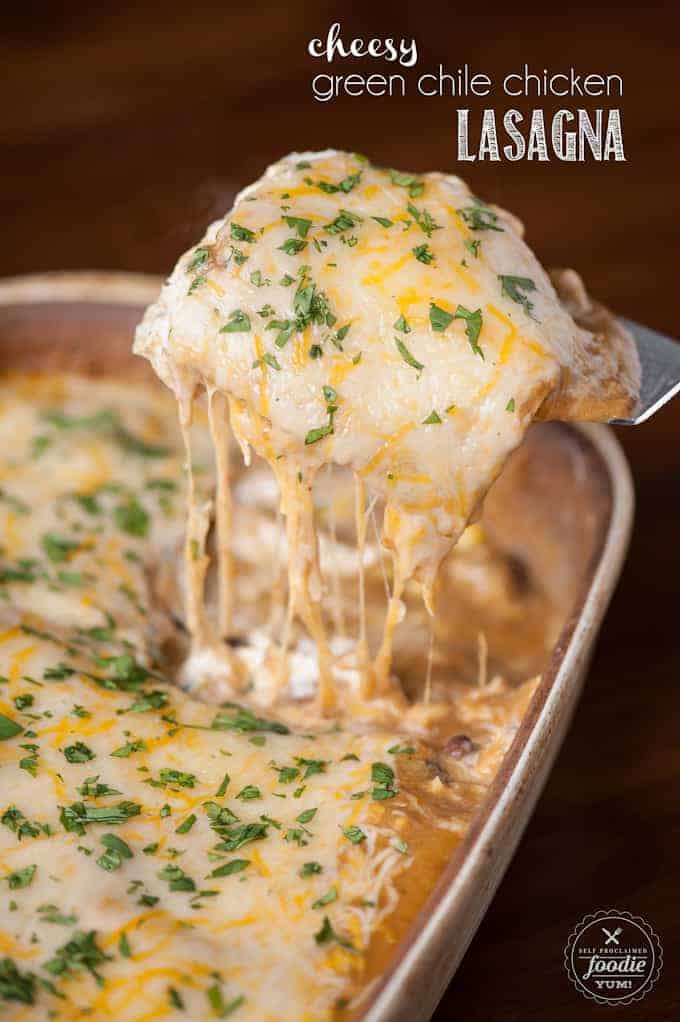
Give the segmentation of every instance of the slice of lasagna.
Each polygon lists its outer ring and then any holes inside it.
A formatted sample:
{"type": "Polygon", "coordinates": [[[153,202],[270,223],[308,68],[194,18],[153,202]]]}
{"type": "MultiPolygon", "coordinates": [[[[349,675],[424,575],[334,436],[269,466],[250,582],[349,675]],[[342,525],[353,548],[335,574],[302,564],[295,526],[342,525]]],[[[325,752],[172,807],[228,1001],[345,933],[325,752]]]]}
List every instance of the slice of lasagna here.
{"type": "MultiPolygon", "coordinates": [[[[287,156],[241,194],[227,217],[211,225],[201,243],[183,256],[137,332],[135,346],[177,396],[186,427],[196,391],[207,389],[222,481],[227,480],[224,398],[229,402],[231,427],[246,453],[251,446],[275,471],[286,523],[289,563],[289,616],[303,619],[319,653],[321,705],[329,711],[337,696],[337,669],[321,607],[325,584],[320,574],[312,492],[323,466],[338,465],[353,473],[359,547],[365,543],[366,495],[381,502],[383,542],[393,553],[393,576],[382,642],[370,655],[361,629],[354,660],[362,697],[388,694],[393,640],[407,580],[417,579],[430,612],[438,568],[534,418],[603,418],[624,414],[636,397],[638,369],[633,343],[605,316],[594,332],[578,325],[523,239],[517,219],[477,199],[459,178],[436,173],[418,175],[375,167],[358,155],[329,151],[287,156]]],[[[188,533],[189,621],[202,649],[209,641],[200,607],[206,562],[203,552],[207,521],[193,502],[188,533]]],[[[228,631],[230,513],[224,484],[217,511],[223,597],[219,633],[228,631]]],[[[565,274],[558,285],[584,316],[592,311],[576,276],[565,274]]]]}

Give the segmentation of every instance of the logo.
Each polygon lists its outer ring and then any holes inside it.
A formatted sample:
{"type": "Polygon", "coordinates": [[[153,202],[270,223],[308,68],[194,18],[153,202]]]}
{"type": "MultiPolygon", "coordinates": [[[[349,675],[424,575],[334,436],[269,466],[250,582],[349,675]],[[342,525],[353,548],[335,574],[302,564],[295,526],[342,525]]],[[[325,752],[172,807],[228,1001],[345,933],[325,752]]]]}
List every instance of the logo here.
{"type": "Polygon", "coordinates": [[[650,991],[659,978],[663,963],[662,949],[658,936],[644,919],[616,909],[599,911],[583,918],[571,933],[564,952],[565,967],[572,983],[581,994],[601,1005],[627,1005],[640,1000],[650,991]]]}

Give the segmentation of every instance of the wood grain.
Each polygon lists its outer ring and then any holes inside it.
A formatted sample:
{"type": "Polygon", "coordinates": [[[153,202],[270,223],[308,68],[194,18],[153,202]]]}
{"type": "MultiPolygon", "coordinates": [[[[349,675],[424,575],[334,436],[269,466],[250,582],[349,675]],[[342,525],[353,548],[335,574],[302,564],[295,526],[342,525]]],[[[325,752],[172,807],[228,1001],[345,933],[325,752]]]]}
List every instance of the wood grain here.
{"type": "MultiPolygon", "coordinates": [[[[525,220],[529,240],[548,265],[572,265],[582,272],[593,294],[621,313],[680,337],[677,313],[680,201],[677,178],[680,150],[676,4],[626,5],[576,2],[561,10],[520,1],[504,5],[333,4],[325,0],[239,6],[206,0],[199,5],[145,0],[59,5],[28,0],[1,17],[0,82],[2,97],[1,275],[72,267],[167,272],[177,255],[264,165],[286,150],[335,146],[363,151],[385,165],[454,169],[470,180],[477,193],[510,208],[525,220]],[[620,74],[624,77],[623,117],[627,163],[502,163],[455,165],[455,112],[459,102],[450,98],[341,99],[324,105],[311,97],[310,78],[322,69],[306,53],[306,42],[340,19],[344,35],[417,37],[420,70],[465,63],[497,76],[522,65],[620,74]]],[[[641,1003],[625,1009],[626,1019],[653,1022],[678,1017],[680,1007],[678,862],[680,845],[679,642],[680,566],[677,519],[680,502],[680,400],[645,426],[621,433],[637,479],[638,515],[630,557],[600,640],[581,705],[555,770],[508,875],[435,1019],[457,1016],[467,1021],[600,1018],[604,1011],[577,996],[562,967],[562,948],[573,925],[584,913],[613,905],[647,917],[662,938],[667,963],[658,988],[641,1003]]],[[[555,101],[500,101],[495,105],[555,109],[555,101]]],[[[595,108],[599,101],[566,101],[563,106],[595,108]]],[[[491,104],[472,99],[472,112],[491,104]]],[[[351,60],[337,72],[359,69],[351,60]]]]}

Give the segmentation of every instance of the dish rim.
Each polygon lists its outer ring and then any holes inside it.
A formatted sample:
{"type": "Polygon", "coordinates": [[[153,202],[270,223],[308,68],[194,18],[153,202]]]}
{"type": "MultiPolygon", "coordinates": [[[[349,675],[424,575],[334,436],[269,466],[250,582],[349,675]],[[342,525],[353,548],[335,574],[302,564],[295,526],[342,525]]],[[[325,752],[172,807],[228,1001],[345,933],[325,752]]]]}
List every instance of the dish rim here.
{"type": "MultiPolygon", "coordinates": [[[[367,988],[358,1017],[363,1022],[403,1022],[429,1018],[468,947],[521,837],[560,745],[580,693],[588,659],[624,561],[633,521],[634,495],[630,471],[620,445],[609,427],[593,424],[570,424],[569,428],[580,434],[598,455],[609,483],[611,496],[609,514],[599,548],[594,552],[585,585],[554,647],[548,665],[483,804],[381,977],[367,988]],[[432,957],[440,962],[433,989],[428,971],[432,957]],[[456,937],[455,948],[443,946],[456,937]]],[[[65,271],[22,275],[0,279],[0,306],[73,303],[144,305],[156,299],[163,278],[155,275],[109,271],[65,271]]]]}

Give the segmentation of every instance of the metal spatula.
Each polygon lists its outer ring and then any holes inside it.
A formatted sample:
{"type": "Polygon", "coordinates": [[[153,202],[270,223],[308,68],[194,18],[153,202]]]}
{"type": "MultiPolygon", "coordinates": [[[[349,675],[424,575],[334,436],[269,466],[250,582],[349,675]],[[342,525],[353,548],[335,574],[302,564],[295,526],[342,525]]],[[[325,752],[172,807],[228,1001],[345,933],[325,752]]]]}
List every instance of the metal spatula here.
{"type": "Polygon", "coordinates": [[[637,407],[631,417],[611,420],[613,424],[626,425],[637,425],[646,421],[680,391],[680,344],[646,327],[622,318],[621,321],[633,337],[636,343],[641,365],[641,381],[640,396],[637,407]]]}

